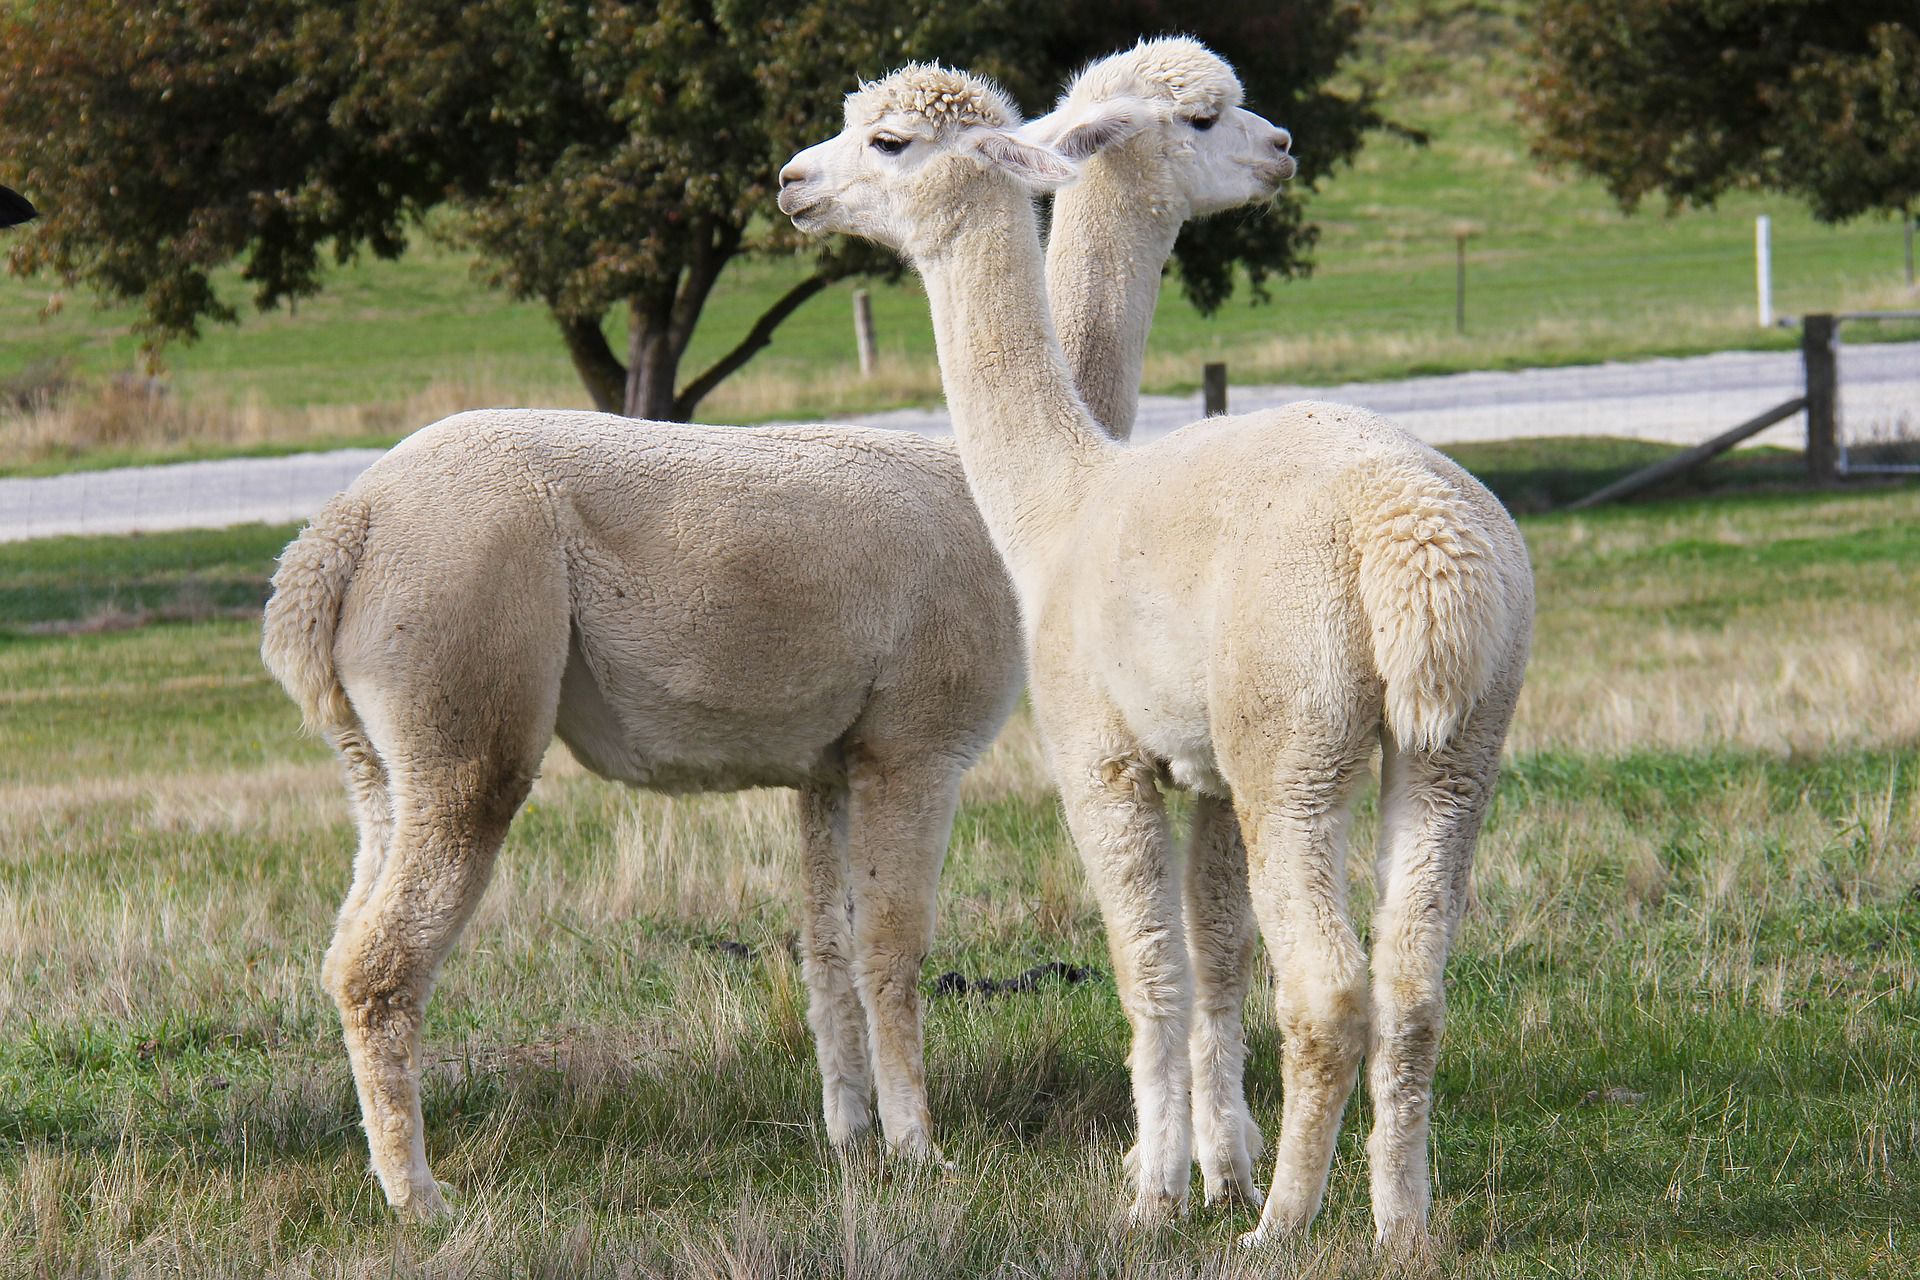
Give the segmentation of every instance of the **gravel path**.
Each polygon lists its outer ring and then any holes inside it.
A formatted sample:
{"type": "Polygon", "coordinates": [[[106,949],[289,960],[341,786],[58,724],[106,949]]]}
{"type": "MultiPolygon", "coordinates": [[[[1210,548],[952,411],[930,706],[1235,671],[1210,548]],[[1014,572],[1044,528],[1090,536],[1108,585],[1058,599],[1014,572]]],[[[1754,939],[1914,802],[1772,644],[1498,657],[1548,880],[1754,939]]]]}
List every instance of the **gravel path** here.
{"type": "MultiPolygon", "coordinates": [[[[1276,385],[1232,389],[1228,406],[1236,414],[1307,398],[1356,403],[1386,414],[1417,436],[1435,444],[1555,435],[1609,435],[1682,443],[1697,443],[1801,392],[1799,354],[1734,352],[1694,358],[1507,372],[1483,372],[1327,387],[1276,385]]],[[[48,478],[0,479],[0,542],[62,534],[149,531],[302,520],[379,456],[380,450],[362,449],[74,473],[48,478]]],[[[1842,421],[1857,425],[1901,421],[1920,427],[1920,343],[1844,346],[1841,357],[1842,421]]],[[[1142,403],[1135,439],[1149,439],[1192,421],[1199,413],[1197,397],[1151,397],[1142,403]]],[[[945,410],[905,410],[854,419],[872,425],[940,435],[951,431],[945,410]]],[[[1804,428],[1797,417],[1761,434],[1754,442],[1797,446],[1804,428]]]]}

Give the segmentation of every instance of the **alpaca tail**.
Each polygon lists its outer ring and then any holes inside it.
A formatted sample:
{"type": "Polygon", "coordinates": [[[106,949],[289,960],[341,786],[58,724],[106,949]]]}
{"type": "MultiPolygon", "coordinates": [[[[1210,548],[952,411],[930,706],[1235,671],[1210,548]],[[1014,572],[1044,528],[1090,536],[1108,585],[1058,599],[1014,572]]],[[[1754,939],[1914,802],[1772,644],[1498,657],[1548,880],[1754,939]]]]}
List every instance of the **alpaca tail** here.
{"type": "Polygon", "coordinates": [[[358,722],[334,666],[334,642],[345,593],[358,566],[369,524],[369,511],[364,501],[344,493],[328,503],[281,556],[264,617],[262,655],[268,669],[300,707],[306,727],[334,740],[358,722]]]}
{"type": "Polygon", "coordinates": [[[1490,687],[1513,649],[1515,628],[1528,625],[1531,589],[1510,568],[1518,541],[1508,545],[1451,481],[1425,468],[1409,467],[1403,474],[1388,478],[1385,493],[1369,484],[1377,501],[1355,516],[1361,600],[1370,625],[1376,669],[1384,684],[1384,719],[1394,739],[1402,748],[1429,752],[1452,739],[1490,687]]]}

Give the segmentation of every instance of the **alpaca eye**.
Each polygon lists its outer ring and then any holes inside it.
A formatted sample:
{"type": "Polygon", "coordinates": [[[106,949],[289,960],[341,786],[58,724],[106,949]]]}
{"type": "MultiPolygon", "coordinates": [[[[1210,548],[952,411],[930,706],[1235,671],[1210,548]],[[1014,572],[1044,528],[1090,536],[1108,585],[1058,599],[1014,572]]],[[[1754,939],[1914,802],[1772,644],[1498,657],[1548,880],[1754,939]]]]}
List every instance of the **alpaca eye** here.
{"type": "Polygon", "coordinates": [[[871,143],[872,147],[884,154],[891,155],[896,155],[903,151],[908,145],[907,141],[889,136],[883,135],[874,138],[871,143]]]}
{"type": "Polygon", "coordinates": [[[1218,116],[1210,116],[1208,117],[1196,117],[1189,121],[1190,125],[1197,131],[1208,131],[1218,122],[1218,116]]]}

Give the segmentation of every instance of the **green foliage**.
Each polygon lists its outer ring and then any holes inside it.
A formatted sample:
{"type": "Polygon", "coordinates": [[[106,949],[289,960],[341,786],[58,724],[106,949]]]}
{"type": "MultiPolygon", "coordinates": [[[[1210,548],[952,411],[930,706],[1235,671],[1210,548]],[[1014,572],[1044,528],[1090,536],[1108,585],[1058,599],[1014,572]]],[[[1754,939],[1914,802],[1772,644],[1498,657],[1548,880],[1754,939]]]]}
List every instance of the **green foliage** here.
{"type": "Polygon", "coordinates": [[[1920,27],[1912,0],[1863,0],[1845,5],[1816,0],[1544,0],[1535,16],[1538,65],[1525,104],[1539,131],[1537,154],[1592,172],[1626,208],[1657,191],[1676,204],[1708,204],[1731,187],[1756,186],[1804,197],[1821,218],[1837,222],[1871,211],[1907,209],[1920,194],[1920,27]]]}
{"type": "MultiPolygon", "coordinates": [[[[1310,138],[1320,176],[1352,153],[1375,116],[1366,96],[1341,97],[1324,89],[1356,35],[1359,9],[1347,0],[1044,4],[1009,0],[954,7],[935,0],[673,0],[647,4],[607,0],[373,0],[317,6],[286,0],[158,0],[135,11],[114,0],[10,9],[0,19],[0,169],[54,212],[12,252],[15,272],[49,269],[119,300],[141,300],[140,324],[149,341],[196,337],[204,320],[235,321],[238,308],[215,287],[215,269],[238,259],[262,309],[317,291],[325,256],[398,255],[408,227],[430,207],[451,202],[461,214],[448,234],[478,251],[480,274],[518,297],[546,305],[595,404],[655,418],[687,418],[711,389],[766,345],[778,323],[826,285],[849,274],[898,271],[893,260],[864,245],[803,243],[771,210],[771,179],[786,155],[838,129],[839,98],[858,81],[913,58],[937,58],[994,75],[1035,109],[1081,64],[1154,32],[1191,29],[1244,61],[1254,103],[1310,138]],[[684,379],[679,371],[712,290],[730,264],[747,255],[797,253],[812,265],[700,374],[684,379]],[[627,357],[616,355],[605,324],[609,310],[625,312],[627,357]]],[[[1177,253],[1190,296],[1209,310],[1231,293],[1241,261],[1254,284],[1302,270],[1313,234],[1292,202],[1265,220],[1220,221],[1186,237],[1177,253]]]]}

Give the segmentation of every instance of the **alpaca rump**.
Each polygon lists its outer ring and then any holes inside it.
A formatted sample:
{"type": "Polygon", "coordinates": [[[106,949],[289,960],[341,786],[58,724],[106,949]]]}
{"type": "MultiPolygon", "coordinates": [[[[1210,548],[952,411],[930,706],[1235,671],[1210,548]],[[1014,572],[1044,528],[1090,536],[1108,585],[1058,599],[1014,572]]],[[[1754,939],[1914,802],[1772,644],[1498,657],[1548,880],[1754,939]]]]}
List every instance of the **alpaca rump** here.
{"type": "Polygon", "coordinates": [[[1117,986],[1129,1021],[1138,1142],[1128,1159],[1136,1219],[1153,1220],[1185,1209],[1195,1136],[1207,1175],[1257,1199],[1245,1167],[1259,1140],[1230,1091],[1198,1087],[1196,1061],[1239,1071],[1226,1021],[1247,943],[1234,867],[1215,856],[1174,856],[1157,775],[1201,793],[1196,827],[1218,830],[1229,807],[1245,843],[1245,891],[1273,959],[1286,1091],[1272,1182],[1250,1244],[1305,1227],[1319,1210],[1339,1125],[1363,1056],[1371,1055],[1376,1124],[1369,1145],[1376,1232],[1398,1248],[1424,1243],[1428,1210],[1427,1121],[1444,1007],[1443,969],[1529,647],[1533,581],[1517,528],[1484,487],[1374,414],[1310,403],[1195,425],[1136,449],[1116,444],[1080,400],[1048,315],[1032,191],[1071,180],[1067,155],[995,122],[913,111],[918,86],[990,103],[989,87],[955,87],[950,70],[912,66],[850,98],[843,134],[797,155],[782,172],[781,205],[803,229],[860,233],[903,252],[924,277],[962,465],[1021,601],[1035,710],[1073,835],[1106,921],[1117,986]],[[1380,880],[1371,973],[1347,909],[1346,836],[1355,789],[1377,745],[1383,754],[1380,880]],[[1204,1007],[1215,1027],[1194,1043],[1204,1007]]]}

